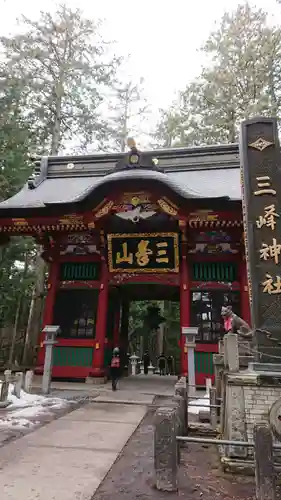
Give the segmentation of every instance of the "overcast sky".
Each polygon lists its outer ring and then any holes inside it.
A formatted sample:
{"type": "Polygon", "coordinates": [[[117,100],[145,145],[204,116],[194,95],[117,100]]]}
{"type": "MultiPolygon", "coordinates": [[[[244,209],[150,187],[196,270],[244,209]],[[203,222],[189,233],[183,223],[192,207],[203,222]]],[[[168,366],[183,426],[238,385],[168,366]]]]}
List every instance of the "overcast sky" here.
{"type": "MultiPolygon", "coordinates": [[[[142,76],[145,80],[145,90],[149,101],[155,110],[161,107],[167,107],[175,96],[177,91],[182,88],[198,73],[203,62],[198,53],[198,49],[226,10],[231,10],[244,0],[177,0],[142,0],[138,2],[130,0],[64,0],[67,5],[80,7],[88,17],[104,19],[104,32],[107,37],[118,41],[118,52],[125,54],[131,53],[130,67],[128,71],[133,78],[137,79],[142,76]]],[[[40,10],[48,9],[53,10],[56,3],[54,0],[0,0],[1,10],[0,26],[1,32],[6,34],[16,29],[16,18],[22,13],[31,18],[37,16],[40,10]]],[[[276,6],[276,0],[256,0],[253,4],[281,17],[281,6],[276,6]]]]}

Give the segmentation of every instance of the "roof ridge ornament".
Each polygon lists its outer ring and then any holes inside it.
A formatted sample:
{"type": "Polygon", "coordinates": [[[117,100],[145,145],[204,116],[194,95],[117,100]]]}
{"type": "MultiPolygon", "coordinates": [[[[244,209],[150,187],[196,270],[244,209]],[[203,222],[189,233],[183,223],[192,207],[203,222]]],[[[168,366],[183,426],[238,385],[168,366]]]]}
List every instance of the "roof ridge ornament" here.
{"type": "Polygon", "coordinates": [[[39,158],[37,157],[31,157],[29,158],[35,162],[35,167],[33,171],[29,177],[27,181],[27,185],[29,190],[32,190],[36,188],[45,180],[47,176],[48,166],[48,157],[46,156],[42,156],[39,164],[39,158]]]}
{"type": "Polygon", "coordinates": [[[134,138],[130,137],[128,137],[127,142],[127,147],[128,145],[129,149],[134,150],[134,149],[136,150],[137,149],[136,144],[136,140],[135,142],[134,138]]]}
{"type": "Polygon", "coordinates": [[[127,144],[129,151],[122,156],[117,162],[114,171],[142,169],[158,171],[164,173],[164,170],[158,167],[158,159],[153,157],[153,153],[146,153],[141,151],[137,148],[135,139],[131,137],[128,137],[127,144]]]}

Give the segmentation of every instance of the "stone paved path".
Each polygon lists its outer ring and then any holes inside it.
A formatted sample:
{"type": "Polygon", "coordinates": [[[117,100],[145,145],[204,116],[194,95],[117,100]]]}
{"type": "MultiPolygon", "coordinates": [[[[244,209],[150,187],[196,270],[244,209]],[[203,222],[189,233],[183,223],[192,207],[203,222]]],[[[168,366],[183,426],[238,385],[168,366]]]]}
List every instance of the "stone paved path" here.
{"type": "MultiPolygon", "coordinates": [[[[86,500],[90,499],[125,445],[146,413],[146,406],[103,403],[89,403],[83,407],[9,444],[1,448],[0,459],[0,482],[1,500],[18,500],[22,498],[26,500],[86,500]]],[[[154,399],[151,395],[150,402],[154,399]]]]}
{"type": "Polygon", "coordinates": [[[152,467],[152,421],[138,427],[157,394],[165,398],[172,396],[176,379],[172,377],[143,377],[139,376],[121,380],[119,391],[112,393],[110,384],[103,386],[82,384],[54,383],[51,395],[79,402],[86,400],[90,401],[80,408],[13,442],[6,444],[1,448],[0,459],[0,482],[1,500],[68,500],[91,500],[100,484],[101,488],[96,494],[98,499],[104,498],[110,500],[117,495],[117,500],[161,498],[150,486],[152,467]],[[132,435],[132,439],[110,473],[106,476],[132,435]],[[149,496],[153,493],[159,496],[149,496]]]}
{"type": "MultiPolygon", "coordinates": [[[[135,377],[126,377],[120,380],[120,392],[126,391],[136,395],[141,394],[164,396],[172,396],[177,377],[173,376],[143,375],[138,375],[135,377]]],[[[57,382],[52,382],[51,387],[53,395],[63,397],[64,392],[78,393],[82,394],[86,392],[89,394],[93,393],[94,394],[99,393],[100,395],[111,394],[111,383],[103,384],[93,384],[93,385],[82,383],[55,381],[57,382]]],[[[36,392],[41,389],[42,381],[42,377],[38,376],[34,376],[34,387],[36,392]]]]}

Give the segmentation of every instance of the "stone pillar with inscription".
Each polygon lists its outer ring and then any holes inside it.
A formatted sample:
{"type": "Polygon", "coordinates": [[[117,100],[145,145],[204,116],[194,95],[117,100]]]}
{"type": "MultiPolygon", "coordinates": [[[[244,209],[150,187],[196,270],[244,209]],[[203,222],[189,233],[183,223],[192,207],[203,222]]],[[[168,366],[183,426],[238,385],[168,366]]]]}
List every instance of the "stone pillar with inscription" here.
{"type": "Polygon", "coordinates": [[[255,334],[255,342],[256,360],[265,363],[280,363],[281,349],[281,267],[280,263],[281,251],[281,157],[277,126],[277,119],[259,117],[251,120],[244,121],[241,126],[240,145],[241,176],[246,258],[248,273],[249,294],[251,305],[251,321],[255,334]]]}

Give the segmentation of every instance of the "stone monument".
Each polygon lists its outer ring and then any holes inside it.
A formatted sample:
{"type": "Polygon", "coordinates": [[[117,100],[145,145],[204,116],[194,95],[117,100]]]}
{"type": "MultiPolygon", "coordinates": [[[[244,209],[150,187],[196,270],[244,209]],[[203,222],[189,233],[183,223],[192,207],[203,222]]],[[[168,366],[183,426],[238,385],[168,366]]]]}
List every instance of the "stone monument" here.
{"type": "Polygon", "coordinates": [[[276,119],[266,118],[258,118],[243,122],[241,127],[240,142],[242,197],[246,259],[248,274],[248,283],[251,306],[251,320],[254,333],[257,361],[275,363],[276,349],[278,345],[278,355],[281,356],[281,273],[280,269],[281,247],[281,174],[281,156],[276,119]]]}
{"type": "MultiPolygon", "coordinates": [[[[241,178],[245,249],[248,278],[248,286],[251,309],[251,323],[253,338],[250,344],[250,353],[255,357],[255,362],[250,362],[248,368],[242,369],[239,355],[238,369],[229,370],[227,366],[223,374],[222,395],[223,405],[221,425],[223,438],[241,441],[253,441],[255,425],[271,424],[269,415],[274,413],[274,405],[280,396],[281,374],[281,211],[281,158],[276,119],[259,117],[243,122],[241,126],[240,143],[241,178]]],[[[252,459],[253,449],[242,448],[238,446],[230,446],[226,451],[226,456],[222,458],[225,465],[242,460],[252,459]]]]}

